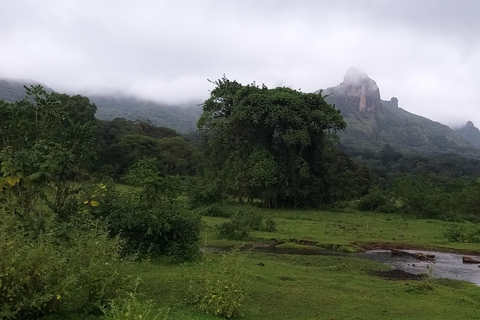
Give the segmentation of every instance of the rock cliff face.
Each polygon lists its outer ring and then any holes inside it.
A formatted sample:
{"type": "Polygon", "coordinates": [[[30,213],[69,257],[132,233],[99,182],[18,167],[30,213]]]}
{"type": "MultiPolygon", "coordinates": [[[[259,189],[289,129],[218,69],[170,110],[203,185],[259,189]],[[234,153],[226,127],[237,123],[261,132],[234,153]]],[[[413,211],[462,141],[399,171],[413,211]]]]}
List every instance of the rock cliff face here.
{"type": "Polygon", "coordinates": [[[366,73],[354,68],[350,68],[345,75],[343,82],[337,86],[328,88],[321,93],[327,97],[327,101],[333,104],[340,108],[344,116],[348,114],[352,115],[356,114],[360,114],[364,117],[367,117],[376,113],[384,113],[384,107],[380,95],[380,91],[375,81],[369,78],[366,73]]]}
{"type": "Polygon", "coordinates": [[[388,144],[397,149],[415,152],[452,152],[457,153],[476,152],[471,144],[463,139],[453,130],[447,126],[408,112],[399,107],[399,101],[395,96],[388,100],[381,100],[380,90],[375,81],[371,79],[363,72],[351,67],[344,76],[343,82],[336,86],[317,91],[321,93],[329,103],[334,105],[340,111],[347,123],[347,129],[340,135],[342,144],[359,149],[379,149],[388,144]]]}
{"type": "Polygon", "coordinates": [[[358,105],[358,111],[362,112],[366,111],[371,112],[380,106],[380,92],[376,83],[365,74],[365,73],[354,68],[350,68],[344,76],[344,81],[340,85],[336,87],[337,94],[344,93],[345,96],[352,100],[357,108],[358,105]]]}

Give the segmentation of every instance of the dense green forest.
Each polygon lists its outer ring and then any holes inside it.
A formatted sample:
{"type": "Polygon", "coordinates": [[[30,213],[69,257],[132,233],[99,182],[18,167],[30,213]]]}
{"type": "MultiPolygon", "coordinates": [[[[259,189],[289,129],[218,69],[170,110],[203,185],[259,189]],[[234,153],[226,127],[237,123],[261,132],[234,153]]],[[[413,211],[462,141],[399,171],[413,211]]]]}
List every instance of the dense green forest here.
{"type": "MultiPolygon", "coordinates": [[[[96,107],[88,98],[48,92],[40,86],[25,87],[28,98],[14,102],[0,101],[0,164],[1,168],[0,189],[0,319],[30,319],[52,314],[82,313],[89,314],[108,313],[131,296],[138,284],[127,274],[132,261],[145,258],[160,258],[173,262],[197,260],[199,253],[199,239],[202,228],[201,215],[231,217],[231,221],[218,226],[219,235],[238,240],[248,238],[248,229],[274,231],[275,221],[263,218],[250,211],[229,212],[224,205],[233,202],[268,208],[326,208],[336,211],[376,211],[456,221],[478,221],[480,216],[480,160],[451,154],[427,155],[406,154],[387,145],[377,152],[352,150],[338,143],[337,133],[345,128],[346,124],[340,113],[318,94],[300,92],[287,88],[269,88],[254,84],[245,85],[223,78],[216,81],[208,99],[204,102],[197,135],[184,136],[169,128],[156,126],[146,120],[133,121],[117,118],[110,121],[95,119],[96,107]]],[[[216,314],[200,299],[192,299],[204,312],[216,314]]],[[[219,315],[236,316],[239,311],[233,308],[219,315]]]]}

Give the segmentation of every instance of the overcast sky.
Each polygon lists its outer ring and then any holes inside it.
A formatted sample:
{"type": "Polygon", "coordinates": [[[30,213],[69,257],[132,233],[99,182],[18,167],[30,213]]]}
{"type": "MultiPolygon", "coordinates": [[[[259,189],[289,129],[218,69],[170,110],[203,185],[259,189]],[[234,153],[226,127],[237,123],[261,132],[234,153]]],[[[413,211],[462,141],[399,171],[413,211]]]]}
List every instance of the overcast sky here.
{"type": "Polygon", "coordinates": [[[39,81],[60,92],[77,93],[116,91],[171,103],[205,100],[213,86],[206,79],[216,80],[224,75],[245,84],[255,81],[268,87],[285,86],[309,92],[339,84],[350,66],[362,70],[377,82],[383,99],[398,98],[400,107],[412,112],[452,126],[471,120],[480,128],[480,4],[479,0],[330,0],[169,0],[0,0],[0,78],[30,79],[39,81]]]}

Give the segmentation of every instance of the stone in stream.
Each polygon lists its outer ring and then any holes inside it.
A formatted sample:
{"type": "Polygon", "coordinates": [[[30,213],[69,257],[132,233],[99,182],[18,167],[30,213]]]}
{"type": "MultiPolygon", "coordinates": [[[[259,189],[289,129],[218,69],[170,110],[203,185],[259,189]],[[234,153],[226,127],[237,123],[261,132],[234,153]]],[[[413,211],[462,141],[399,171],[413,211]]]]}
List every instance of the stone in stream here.
{"type": "Polygon", "coordinates": [[[402,256],[411,257],[420,260],[424,261],[429,260],[433,260],[435,259],[435,255],[431,254],[428,254],[420,252],[415,252],[413,253],[402,250],[395,249],[391,249],[391,254],[397,256],[402,256]]]}
{"type": "Polygon", "coordinates": [[[465,263],[476,264],[480,264],[480,260],[477,258],[475,258],[467,256],[462,256],[462,262],[465,263]]]}

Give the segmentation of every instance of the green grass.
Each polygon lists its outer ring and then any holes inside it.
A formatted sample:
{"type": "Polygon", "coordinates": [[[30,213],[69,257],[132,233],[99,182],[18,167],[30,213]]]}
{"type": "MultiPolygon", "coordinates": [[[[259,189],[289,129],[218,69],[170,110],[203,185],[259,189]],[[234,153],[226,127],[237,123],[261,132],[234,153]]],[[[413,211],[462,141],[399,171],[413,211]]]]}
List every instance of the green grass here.
{"type": "MultiPolygon", "coordinates": [[[[292,239],[299,240],[307,240],[317,242],[319,246],[329,248],[333,245],[340,246],[345,245],[361,247],[366,247],[370,244],[386,244],[390,246],[446,250],[480,251],[478,244],[466,243],[449,243],[443,234],[446,226],[451,223],[430,219],[417,219],[409,218],[403,215],[367,212],[356,212],[352,213],[309,210],[279,210],[257,209],[265,217],[269,217],[275,220],[277,232],[250,231],[251,242],[272,242],[272,237],[283,242],[288,242],[292,239]]],[[[202,243],[214,246],[224,245],[225,246],[234,244],[239,242],[217,239],[215,226],[228,220],[224,218],[210,217],[204,217],[205,226],[202,243]]]]}
{"type": "MultiPolygon", "coordinates": [[[[426,291],[424,281],[404,281],[386,280],[371,274],[371,270],[379,270],[387,267],[370,261],[348,257],[280,255],[252,253],[241,253],[247,255],[240,265],[244,281],[243,286],[248,293],[244,306],[242,319],[423,319],[478,319],[478,309],[480,305],[480,288],[472,284],[456,281],[433,281],[426,291]]],[[[188,289],[189,280],[195,279],[202,267],[197,262],[181,265],[171,265],[158,262],[151,263],[139,263],[137,273],[144,280],[138,293],[144,298],[152,299],[161,308],[168,308],[170,311],[168,319],[217,319],[213,317],[200,314],[184,300],[188,289]]],[[[206,256],[217,261],[221,255],[210,253],[206,256]]]]}
{"type": "MultiPolygon", "coordinates": [[[[478,312],[480,305],[480,287],[466,282],[440,279],[419,281],[405,281],[389,280],[376,276],[372,272],[390,268],[385,265],[351,256],[291,255],[251,252],[240,252],[244,259],[239,259],[239,267],[243,275],[242,286],[248,294],[243,304],[243,319],[463,319],[480,319],[478,312]]],[[[388,243],[395,246],[406,246],[452,250],[478,250],[478,245],[465,243],[448,243],[443,235],[443,230],[448,223],[440,221],[411,219],[399,215],[375,213],[346,213],[319,211],[287,210],[259,210],[264,217],[275,219],[278,232],[252,231],[252,242],[269,242],[274,238],[285,242],[278,247],[303,250],[312,249],[290,240],[310,240],[325,246],[334,244],[335,249],[355,247],[359,248],[368,243],[388,243]]],[[[133,276],[143,278],[138,292],[140,299],[151,299],[160,309],[169,310],[167,319],[219,319],[198,312],[190,302],[188,293],[191,282],[197,279],[205,269],[201,262],[175,264],[154,261],[138,263],[133,276]]],[[[232,246],[240,242],[216,239],[215,225],[227,220],[223,218],[204,217],[205,227],[202,235],[201,246],[232,246]]],[[[222,259],[223,253],[206,252],[203,258],[217,263],[222,259]]],[[[69,320],[85,319],[85,317],[70,315],[69,320]]],[[[229,210],[234,210],[239,207],[233,206],[229,210]]]]}

